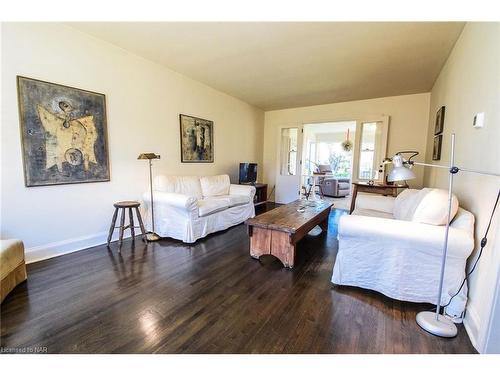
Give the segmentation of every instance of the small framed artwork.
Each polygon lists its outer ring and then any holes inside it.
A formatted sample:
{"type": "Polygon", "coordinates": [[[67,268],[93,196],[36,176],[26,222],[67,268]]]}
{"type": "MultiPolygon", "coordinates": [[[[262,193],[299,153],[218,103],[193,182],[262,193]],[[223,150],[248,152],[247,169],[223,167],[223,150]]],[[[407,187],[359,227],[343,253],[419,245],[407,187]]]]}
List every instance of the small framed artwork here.
{"type": "Polygon", "coordinates": [[[442,133],[444,128],[445,107],[446,106],[443,106],[437,111],[436,116],[435,127],[434,134],[437,135],[442,133]]]}
{"type": "Polygon", "coordinates": [[[25,181],[26,187],[79,183],[110,181],[109,159],[107,135],[106,102],[104,94],[89,91],[49,82],[18,76],[17,80],[19,112],[25,181]]]}
{"type": "Polygon", "coordinates": [[[440,135],[436,135],[434,138],[433,151],[433,155],[432,159],[435,160],[440,160],[441,156],[442,139],[443,135],[441,133],[440,135]]]}
{"type": "Polygon", "coordinates": [[[214,127],[213,121],[182,114],[178,117],[180,118],[181,162],[186,163],[214,163],[214,152],[213,141],[214,127]]]}

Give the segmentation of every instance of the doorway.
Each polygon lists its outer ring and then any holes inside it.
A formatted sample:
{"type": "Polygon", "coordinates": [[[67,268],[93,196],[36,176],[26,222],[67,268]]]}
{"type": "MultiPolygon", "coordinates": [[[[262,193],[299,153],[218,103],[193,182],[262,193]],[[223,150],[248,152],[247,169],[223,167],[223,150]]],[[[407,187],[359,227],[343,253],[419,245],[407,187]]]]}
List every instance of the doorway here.
{"type": "Polygon", "coordinates": [[[351,120],[298,124],[294,126],[284,126],[279,128],[279,142],[277,161],[276,194],[275,199],[276,203],[288,203],[304,196],[304,194],[312,189],[319,190],[318,181],[314,179],[314,173],[321,172],[328,176],[330,181],[337,178],[342,186],[338,185],[335,191],[330,192],[330,196],[348,196],[352,182],[383,182],[385,177],[385,170],[382,162],[386,155],[389,117],[385,116],[367,118],[367,120],[351,120]]]}

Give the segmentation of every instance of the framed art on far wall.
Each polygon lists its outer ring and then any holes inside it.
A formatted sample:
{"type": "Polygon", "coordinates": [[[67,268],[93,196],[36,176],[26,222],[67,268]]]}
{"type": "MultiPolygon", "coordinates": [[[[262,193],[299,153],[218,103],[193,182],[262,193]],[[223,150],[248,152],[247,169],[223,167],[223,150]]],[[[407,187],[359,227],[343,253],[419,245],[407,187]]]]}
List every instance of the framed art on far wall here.
{"type": "Polygon", "coordinates": [[[203,119],[187,115],[181,114],[179,115],[180,121],[181,156],[181,162],[186,163],[214,163],[214,151],[213,144],[214,127],[213,121],[203,119]]]}
{"type": "Polygon", "coordinates": [[[440,135],[436,135],[434,138],[433,147],[433,155],[432,159],[435,160],[440,160],[441,155],[442,139],[443,135],[441,133],[440,135]]]}
{"type": "Polygon", "coordinates": [[[106,102],[105,95],[98,93],[30,78],[18,76],[17,81],[20,127],[22,143],[25,184],[27,187],[66,184],[110,181],[110,177],[107,135],[106,102]]]}
{"type": "Polygon", "coordinates": [[[446,106],[443,106],[437,111],[436,116],[435,127],[434,134],[437,135],[442,133],[444,128],[445,107],[446,106]]]}

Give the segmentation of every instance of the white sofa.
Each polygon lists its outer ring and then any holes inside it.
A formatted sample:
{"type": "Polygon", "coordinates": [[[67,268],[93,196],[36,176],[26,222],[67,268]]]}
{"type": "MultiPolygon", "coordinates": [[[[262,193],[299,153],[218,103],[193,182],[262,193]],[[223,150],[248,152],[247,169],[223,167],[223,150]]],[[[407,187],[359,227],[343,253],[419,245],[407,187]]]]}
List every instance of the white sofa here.
{"type": "MultiPolygon", "coordinates": [[[[253,200],[255,193],[255,187],[247,185],[240,185],[230,184],[229,175],[219,175],[202,177],[192,176],[157,176],[153,182],[155,229],[156,233],[162,237],[171,237],[190,244],[214,232],[220,231],[241,223],[250,218],[255,216],[255,212],[253,200]]],[[[145,222],[147,229],[151,230],[150,194],[148,190],[143,196],[145,222]]]]}
{"type": "MultiPolygon", "coordinates": [[[[333,272],[332,280],[333,284],[355,286],[378,291],[389,297],[403,301],[436,303],[438,292],[440,271],[447,213],[447,191],[427,188],[420,190],[407,189],[396,198],[370,194],[359,194],[352,215],[345,215],[340,218],[338,229],[339,248],[333,272]]],[[[446,305],[458,290],[464,278],[466,262],[474,247],[473,231],[474,227],[474,217],[470,212],[458,207],[458,200],[453,196],[452,220],[450,226],[448,251],[441,304],[446,305]]],[[[465,308],[467,297],[467,284],[455,298],[446,309],[447,314],[459,320],[465,308]]]]}

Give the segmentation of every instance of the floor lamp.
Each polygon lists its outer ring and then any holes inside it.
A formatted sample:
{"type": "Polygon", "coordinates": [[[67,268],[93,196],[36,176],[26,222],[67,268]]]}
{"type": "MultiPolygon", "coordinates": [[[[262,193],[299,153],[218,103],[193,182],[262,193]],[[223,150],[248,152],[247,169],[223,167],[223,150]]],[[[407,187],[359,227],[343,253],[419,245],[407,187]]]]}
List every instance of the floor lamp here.
{"type": "Polygon", "coordinates": [[[435,335],[442,337],[453,337],[457,335],[457,329],[452,320],[443,314],[440,314],[443,282],[444,278],[448,245],[449,228],[450,224],[451,216],[453,181],[454,175],[461,171],[500,177],[500,173],[492,173],[459,167],[455,165],[455,134],[451,134],[451,144],[450,163],[448,166],[442,165],[422,163],[410,160],[419,154],[415,151],[399,151],[394,157],[385,159],[383,163],[393,163],[393,169],[389,174],[387,180],[392,182],[412,179],[416,177],[411,169],[414,165],[418,165],[426,167],[447,169],[449,173],[448,190],[448,219],[446,223],[441,265],[440,277],[436,312],[426,311],[418,313],[416,317],[417,324],[423,329],[435,335]],[[413,154],[407,160],[403,158],[402,154],[409,154],[413,154]]]}
{"type": "Polygon", "coordinates": [[[150,193],[151,209],[152,231],[146,234],[146,240],[149,242],[158,240],[162,237],[155,233],[154,214],[153,188],[152,175],[152,159],[160,159],[160,155],[153,153],[142,153],[138,156],[138,160],[149,160],[149,165],[150,193]]]}

